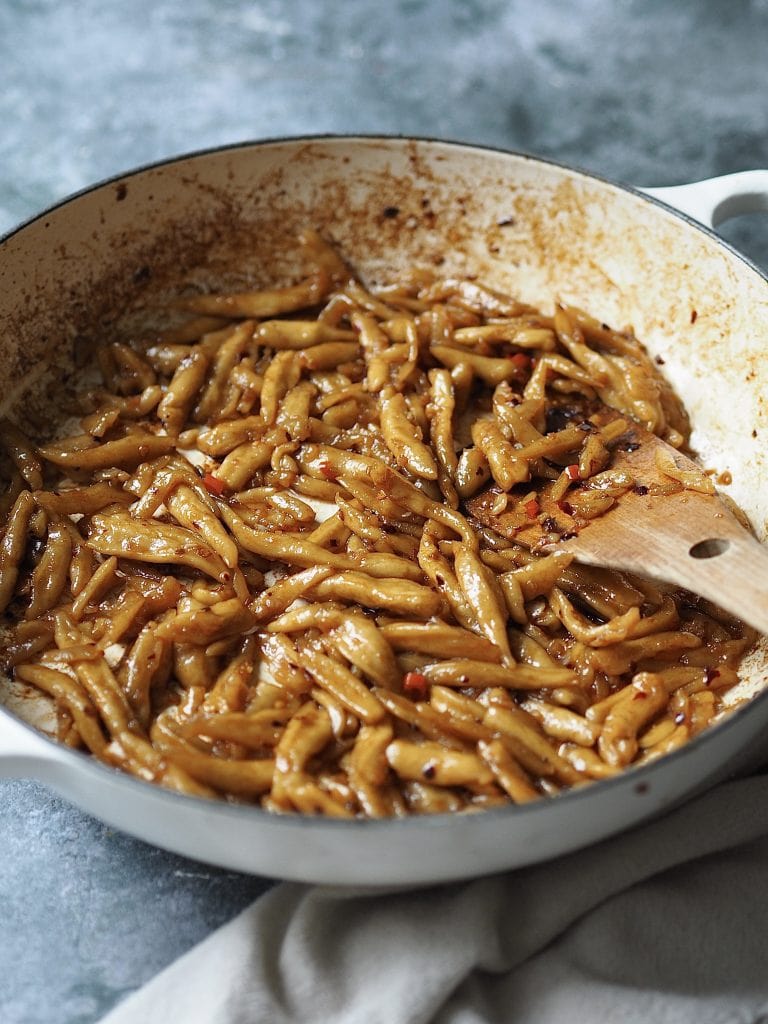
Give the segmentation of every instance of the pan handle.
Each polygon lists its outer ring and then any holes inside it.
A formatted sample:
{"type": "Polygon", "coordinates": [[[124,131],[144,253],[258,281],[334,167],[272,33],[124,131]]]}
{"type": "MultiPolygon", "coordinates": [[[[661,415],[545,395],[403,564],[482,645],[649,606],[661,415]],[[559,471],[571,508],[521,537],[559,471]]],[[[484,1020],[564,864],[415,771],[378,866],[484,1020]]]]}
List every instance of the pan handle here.
{"type": "Polygon", "coordinates": [[[739,172],[682,185],[641,189],[646,195],[661,201],[711,228],[715,228],[724,221],[743,214],[768,211],[768,168],[739,172]]]}
{"type": "Polygon", "coordinates": [[[44,781],[48,773],[47,769],[59,759],[56,747],[30,727],[22,723],[10,713],[0,709],[0,777],[33,778],[44,781]]]}

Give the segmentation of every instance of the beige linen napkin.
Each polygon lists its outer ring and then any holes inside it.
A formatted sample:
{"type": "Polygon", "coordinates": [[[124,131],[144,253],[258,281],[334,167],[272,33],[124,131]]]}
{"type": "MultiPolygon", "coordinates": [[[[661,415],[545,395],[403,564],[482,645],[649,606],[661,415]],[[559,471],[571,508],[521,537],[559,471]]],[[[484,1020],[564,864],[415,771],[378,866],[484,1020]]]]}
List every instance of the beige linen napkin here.
{"type": "Polygon", "coordinates": [[[286,884],[276,887],[153,979],[104,1018],[102,1024],[285,1024],[487,1024],[759,1024],[768,1024],[768,774],[724,784],[661,819],[583,851],[541,865],[475,881],[415,891],[386,893],[286,884]]]}

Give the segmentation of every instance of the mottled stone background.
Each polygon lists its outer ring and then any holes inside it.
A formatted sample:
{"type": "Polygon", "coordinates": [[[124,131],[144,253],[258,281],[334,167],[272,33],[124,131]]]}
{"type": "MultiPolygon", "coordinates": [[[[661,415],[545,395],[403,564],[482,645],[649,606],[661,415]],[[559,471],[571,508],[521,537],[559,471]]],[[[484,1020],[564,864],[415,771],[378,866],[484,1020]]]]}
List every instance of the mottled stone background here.
{"type": "MultiPolygon", "coordinates": [[[[106,176],[183,151],[246,139],[317,132],[379,132],[444,137],[522,150],[562,160],[635,185],[669,184],[768,164],[768,0],[349,0],[270,0],[248,3],[238,0],[0,0],[0,233],[69,193],[106,176]]],[[[127,993],[244,906],[267,885],[264,881],[206,868],[116,834],[31,782],[0,783],[0,1021],[4,1024],[90,1024],[127,993]]],[[[768,215],[731,221],[722,233],[768,268],[768,215]]]]}

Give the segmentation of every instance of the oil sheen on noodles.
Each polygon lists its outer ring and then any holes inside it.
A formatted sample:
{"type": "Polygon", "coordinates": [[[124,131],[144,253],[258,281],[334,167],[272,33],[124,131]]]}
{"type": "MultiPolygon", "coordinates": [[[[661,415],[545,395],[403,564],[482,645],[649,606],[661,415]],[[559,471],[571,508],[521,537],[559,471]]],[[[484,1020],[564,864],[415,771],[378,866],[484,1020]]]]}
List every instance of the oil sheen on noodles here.
{"type": "MultiPolygon", "coordinates": [[[[96,352],[103,384],[81,395],[80,432],[37,445],[9,421],[0,429],[7,486],[1,501],[0,604],[11,627],[3,658],[18,680],[48,694],[55,705],[59,740],[135,776],[193,795],[251,803],[275,812],[378,817],[480,809],[556,795],[666,754],[708,727],[754,635],[691,594],[574,563],[566,553],[541,554],[528,538],[532,524],[550,541],[567,527],[541,510],[544,497],[577,529],[639,483],[611,468],[613,451],[634,418],[678,447],[687,441],[686,414],[630,330],[614,330],[572,307],[546,315],[473,280],[443,279],[420,269],[381,289],[369,291],[314,231],[299,238],[308,274],[289,286],[237,294],[198,294],[173,304],[161,333],[101,345],[96,352]]],[[[711,486],[705,475],[692,481],[669,478],[669,489],[711,486]]]]}

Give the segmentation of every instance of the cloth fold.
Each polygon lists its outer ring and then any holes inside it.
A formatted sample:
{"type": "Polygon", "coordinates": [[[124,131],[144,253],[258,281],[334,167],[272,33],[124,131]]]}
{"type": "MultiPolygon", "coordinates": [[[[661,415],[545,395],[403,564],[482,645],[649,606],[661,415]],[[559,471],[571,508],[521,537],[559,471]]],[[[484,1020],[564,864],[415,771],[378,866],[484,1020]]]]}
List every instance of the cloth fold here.
{"type": "Polygon", "coordinates": [[[478,880],[412,891],[374,891],[282,883],[154,978],[104,1018],[102,1024],[161,1024],[178,1019],[186,1024],[262,1024],[563,1024],[612,1022],[676,1024],[768,1024],[768,775],[761,775],[724,784],[660,819],[589,848],[547,863],[478,880]]]}

